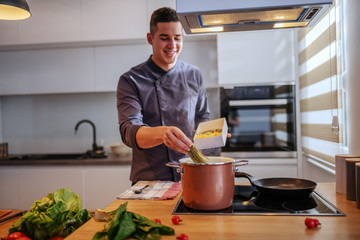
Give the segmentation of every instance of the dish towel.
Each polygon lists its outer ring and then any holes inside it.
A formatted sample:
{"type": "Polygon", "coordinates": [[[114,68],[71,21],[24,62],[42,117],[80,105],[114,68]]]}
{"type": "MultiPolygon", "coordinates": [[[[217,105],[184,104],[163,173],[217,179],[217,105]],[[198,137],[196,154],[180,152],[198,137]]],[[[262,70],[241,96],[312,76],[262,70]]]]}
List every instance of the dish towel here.
{"type": "Polygon", "coordinates": [[[121,194],[117,196],[117,199],[135,199],[158,200],[174,199],[181,190],[181,186],[180,182],[166,181],[139,181],[134,185],[121,194]],[[141,193],[135,193],[135,190],[143,189],[141,193]],[[148,185],[145,189],[144,187],[148,185]]]}

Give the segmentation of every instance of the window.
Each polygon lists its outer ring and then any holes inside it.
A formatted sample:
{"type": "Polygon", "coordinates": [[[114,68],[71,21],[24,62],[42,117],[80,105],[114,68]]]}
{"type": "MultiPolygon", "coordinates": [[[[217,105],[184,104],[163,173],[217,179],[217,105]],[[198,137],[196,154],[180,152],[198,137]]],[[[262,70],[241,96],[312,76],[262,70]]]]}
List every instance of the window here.
{"type": "Polygon", "coordinates": [[[299,60],[299,72],[301,127],[302,143],[302,150],[304,155],[308,161],[335,174],[335,161],[334,156],[342,152],[341,149],[344,143],[344,137],[343,94],[341,80],[342,67],[341,54],[341,35],[339,19],[340,19],[340,0],[335,0],[335,4],[328,12],[316,25],[311,28],[306,28],[298,30],[299,60]]]}

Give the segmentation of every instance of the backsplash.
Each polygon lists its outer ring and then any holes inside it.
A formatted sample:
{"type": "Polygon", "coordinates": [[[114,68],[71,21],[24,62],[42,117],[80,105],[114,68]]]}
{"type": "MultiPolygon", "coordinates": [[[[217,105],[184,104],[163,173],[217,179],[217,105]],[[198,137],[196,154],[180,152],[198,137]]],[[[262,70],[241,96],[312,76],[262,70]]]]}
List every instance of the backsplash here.
{"type": "MultiPolygon", "coordinates": [[[[73,153],[84,152],[92,148],[92,127],[88,124],[82,124],[75,135],[74,129],[77,122],[83,119],[89,119],[96,125],[97,141],[97,145],[105,145],[122,141],[118,129],[116,102],[116,93],[79,93],[77,94],[55,94],[39,95],[17,96],[5,96],[1,98],[0,122],[2,127],[2,141],[9,142],[9,154],[15,154],[38,153],[73,153]]],[[[208,89],[209,104],[212,112],[211,118],[217,118],[219,115],[218,92],[217,88],[208,89]]]]}

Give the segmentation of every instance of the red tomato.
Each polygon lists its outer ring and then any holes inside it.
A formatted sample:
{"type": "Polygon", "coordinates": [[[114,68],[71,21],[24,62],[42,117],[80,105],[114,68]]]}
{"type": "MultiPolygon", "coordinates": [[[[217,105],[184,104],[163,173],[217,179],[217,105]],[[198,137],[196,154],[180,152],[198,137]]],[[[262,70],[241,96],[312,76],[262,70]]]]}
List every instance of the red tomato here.
{"type": "Polygon", "coordinates": [[[161,224],[161,220],[159,219],[154,219],[155,222],[159,224],[161,224]]]}
{"type": "Polygon", "coordinates": [[[314,228],[319,226],[320,225],[321,225],[318,219],[308,218],[305,219],[305,224],[307,228],[314,228]]]}
{"type": "Polygon", "coordinates": [[[48,240],[63,240],[63,238],[59,236],[53,236],[47,239],[48,240]]]}
{"type": "Polygon", "coordinates": [[[17,240],[30,240],[32,239],[26,236],[22,236],[16,239],[17,240]]]}
{"type": "Polygon", "coordinates": [[[187,240],[190,238],[185,234],[181,234],[175,239],[180,240],[187,240]]]}
{"type": "Polygon", "coordinates": [[[172,220],[172,223],[176,225],[180,223],[181,221],[180,217],[175,215],[176,216],[173,216],[171,220],[172,220]]]}
{"type": "Polygon", "coordinates": [[[29,239],[27,234],[20,232],[14,232],[12,233],[6,237],[6,240],[15,240],[20,238],[21,237],[27,237],[29,239]]]}
{"type": "Polygon", "coordinates": [[[321,225],[318,219],[314,219],[316,227],[320,225],[321,225]]]}

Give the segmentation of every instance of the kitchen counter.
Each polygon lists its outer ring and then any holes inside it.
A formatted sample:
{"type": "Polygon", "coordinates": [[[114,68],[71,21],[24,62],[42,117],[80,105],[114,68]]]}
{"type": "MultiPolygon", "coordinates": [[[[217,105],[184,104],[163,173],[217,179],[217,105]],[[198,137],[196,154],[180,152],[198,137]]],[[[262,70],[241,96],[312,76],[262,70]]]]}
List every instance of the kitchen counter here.
{"type": "MultiPolygon", "coordinates": [[[[182,222],[178,225],[172,225],[171,220],[172,212],[180,196],[180,193],[175,200],[115,200],[104,209],[108,211],[116,209],[122,203],[128,201],[128,210],[134,212],[141,214],[150,219],[159,218],[162,223],[175,229],[175,236],[163,236],[162,239],[174,239],[182,233],[188,234],[189,239],[263,239],[320,239],[333,240],[360,239],[360,209],[356,209],[356,202],[347,201],[345,195],[335,193],[335,183],[319,183],[315,190],[329,201],[337,206],[347,216],[321,216],[315,217],[322,223],[321,228],[311,229],[307,229],[304,224],[305,216],[269,216],[217,215],[180,215],[182,222]]],[[[97,222],[91,219],[73,233],[66,238],[66,240],[89,240],[98,231],[103,230],[104,222],[97,222]]],[[[6,230],[10,225],[7,223],[0,226],[0,236],[6,235],[6,230]]]]}
{"type": "MultiPolygon", "coordinates": [[[[173,200],[156,201],[144,200],[128,200],[128,210],[141,214],[150,219],[159,218],[163,224],[174,227],[176,236],[182,233],[188,234],[189,239],[274,239],[320,239],[333,240],[360,239],[360,209],[356,209],[356,202],[347,201],[345,195],[335,193],[335,183],[319,183],[315,190],[329,201],[337,206],[347,216],[321,216],[317,217],[321,223],[321,228],[313,229],[307,229],[304,224],[305,216],[246,216],[212,215],[180,215],[182,221],[180,225],[173,225],[171,222],[171,214],[180,196],[180,194],[173,200]]],[[[102,230],[104,223],[96,222],[92,219],[72,234],[65,239],[72,240],[91,239],[95,232],[102,230]]],[[[113,210],[126,200],[115,200],[105,210],[113,210]]],[[[175,239],[175,236],[163,236],[163,239],[175,239]]]]}
{"type": "Polygon", "coordinates": [[[106,158],[96,158],[76,159],[78,158],[70,159],[47,159],[39,160],[29,159],[19,160],[11,159],[13,160],[4,159],[0,159],[0,166],[74,166],[109,165],[131,165],[131,156],[123,157],[113,155],[109,154],[106,158]]]}

